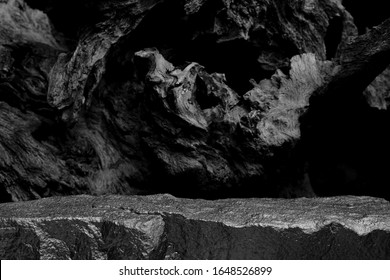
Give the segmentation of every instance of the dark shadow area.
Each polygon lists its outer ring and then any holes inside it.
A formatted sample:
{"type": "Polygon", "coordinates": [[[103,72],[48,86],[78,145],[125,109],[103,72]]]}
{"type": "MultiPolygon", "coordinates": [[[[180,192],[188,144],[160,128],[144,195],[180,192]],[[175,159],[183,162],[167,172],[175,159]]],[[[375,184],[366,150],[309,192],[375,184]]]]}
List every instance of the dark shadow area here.
{"type": "Polygon", "coordinates": [[[358,28],[360,34],[366,33],[366,28],[371,28],[381,23],[385,20],[390,17],[390,10],[388,7],[388,1],[380,0],[364,1],[348,0],[344,0],[343,4],[346,8],[352,15],[354,19],[355,23],[358,28]]]}
{"type": "Polygon", "coordinates": [[[12,202],[13,200],[12,201],[12,196],[4,189],[6,188],[0,188],[0,203],[12,202]]]}
{"type": "Polygon", "coordinates": [[[390,135],[388,131],[388,125],[390,121],[390,113],[369,107],[362,94],[355,92],[338,92],[325,97],[316,97],[311,99],[311,107],[309,113],[302,119],[302,141],[308,161],[310,179],[313,188],[317,195],[324,196],[352,195],[381,197],[390,201],[390,178],[389,174],[390,166],[390,135]]]}
{"type": "Polygon", "coordinates": [[[99,13],[97,10],[98,4],[94,3],[98,1],[86,0],[69,0],[65,1],[51,0],[25,0],[26,2],[31,8],[40,10],[46,13],[54,26],[56,31],[60,33],[55,36],[59,35],[61,39],[65,39],[67,45],[71,47],[75,47],[78,38],[85,27],[95,22],[98,22],[99,17],[99,13]]]}
{"type": "Polygon", "coordinates": [[[342,38],[343,26],[343,19],[342,17],[338,17],[336,16],[330,20],[328,28],[326,33],[325,38],[326,56],[327,60],[332,60],[333,57],[335,57],[337,50],[342,38]]]}
{"type": "Polygon", "coordinates": [[[48,119],[41,119],[41,123],[31,134],[34,139],[40,142],[44,141],[49,143],[53,145],[54,146],[59,146],[63,144],[63,142],[65,142],[68,137],[67,132],[67,130],[65,126],[48,119]]]}

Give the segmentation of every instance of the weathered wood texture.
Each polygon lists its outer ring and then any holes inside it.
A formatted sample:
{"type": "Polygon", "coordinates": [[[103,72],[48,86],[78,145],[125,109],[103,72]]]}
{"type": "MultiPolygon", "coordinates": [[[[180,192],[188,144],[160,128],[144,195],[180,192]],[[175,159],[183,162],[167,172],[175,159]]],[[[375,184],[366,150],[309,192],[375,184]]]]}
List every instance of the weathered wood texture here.
{"type": "MultiPolygon", "coordinates": [[[[301,128],[300,119],[311,106],[310,97],[314,94],[329,95],[337,88],[352,86],[361,91],[390,63],[388,21],[359,37],[352,18],[339,1],[322,0],[316,1],[206,1],[195,0],[181,1],[79,1],[81,13],[71,17],[52,17],[54,26],[46,14],[30,7],[21,0],[0,1],[0,192],[2,201],[26,200],[48,196],[84,193],[95,194],[117,193],[126,194],[169,192],[177,195],[197,197],[250,196],[314,196],[305,167],[305,158],[300,148],[301,128]]],[[[27,1],[54,16],[66,6],[64,1],[27,1]]]]}

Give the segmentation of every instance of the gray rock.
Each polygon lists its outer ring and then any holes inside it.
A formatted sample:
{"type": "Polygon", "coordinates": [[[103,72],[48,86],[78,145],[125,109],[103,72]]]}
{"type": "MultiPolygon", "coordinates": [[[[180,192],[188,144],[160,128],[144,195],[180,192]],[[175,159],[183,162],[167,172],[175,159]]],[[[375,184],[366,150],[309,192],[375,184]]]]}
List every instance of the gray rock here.
{"type": "Polygon", "coordinates": [[[230,199],[213,201],[181,199],[168,195],[140,196],[111,196],[95,197],[83,195],[79,196],[48,198],[34,201],[0,204],[0,259],[390,259],[390,204],[385,200],[367,197],[302,198],[298,199],[230,199]]]}

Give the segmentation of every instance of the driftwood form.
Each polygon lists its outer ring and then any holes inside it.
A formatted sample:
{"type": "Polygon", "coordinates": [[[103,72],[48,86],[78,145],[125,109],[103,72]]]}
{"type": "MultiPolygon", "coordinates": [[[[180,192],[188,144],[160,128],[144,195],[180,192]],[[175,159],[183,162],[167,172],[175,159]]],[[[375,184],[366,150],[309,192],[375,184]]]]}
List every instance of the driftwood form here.
{"type": "MultiPolygon", "coordinates": [[[[360,94],[389,63],[389,20],[359,37],[352,18],[339,1],[318,0],[316,5],[311,1],[201,1],[197,0],[179,1],[81,1],[79,9],[90,12],[83,18],[75,16],[76,27],[52,18],[54,26],[46,14],[30,7],[21,0],[9,0],[0,2],[0,192],[2,201],[26,200],[48,196],[84,193],[95,194],[115,193],[126,194],[169,192],[177,195],[197,197],[256,196],[313,196],[307,168],[307,157],[302,150],[302,117],[316,115],[318,100],[323,96],[334,96],[348,88],[360,94]]],[[[52,15],[65,5],[62,0],[54,3],[26,1],[52,15]]],[[[308,126],[317,122],[306,121],[308,126]]]]}

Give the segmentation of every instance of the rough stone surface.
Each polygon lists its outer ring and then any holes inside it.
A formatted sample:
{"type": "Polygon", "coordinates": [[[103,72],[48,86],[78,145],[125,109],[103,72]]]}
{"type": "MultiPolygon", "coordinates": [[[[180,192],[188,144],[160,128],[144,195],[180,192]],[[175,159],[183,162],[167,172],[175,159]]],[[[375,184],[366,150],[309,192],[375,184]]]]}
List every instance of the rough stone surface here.
{"type": "Polygon", "coordinates": [[[390,259],[390,204],[384,200],[366,197],[304,198],[287,200],[283,199],[232,199],[212,201],[202,200],[179,199],[169,195],[157,195],[153,196],[105,196],[101,197],[79,196],[48,198],[35,201],[0,204],[0,259],[390,259]]]}

